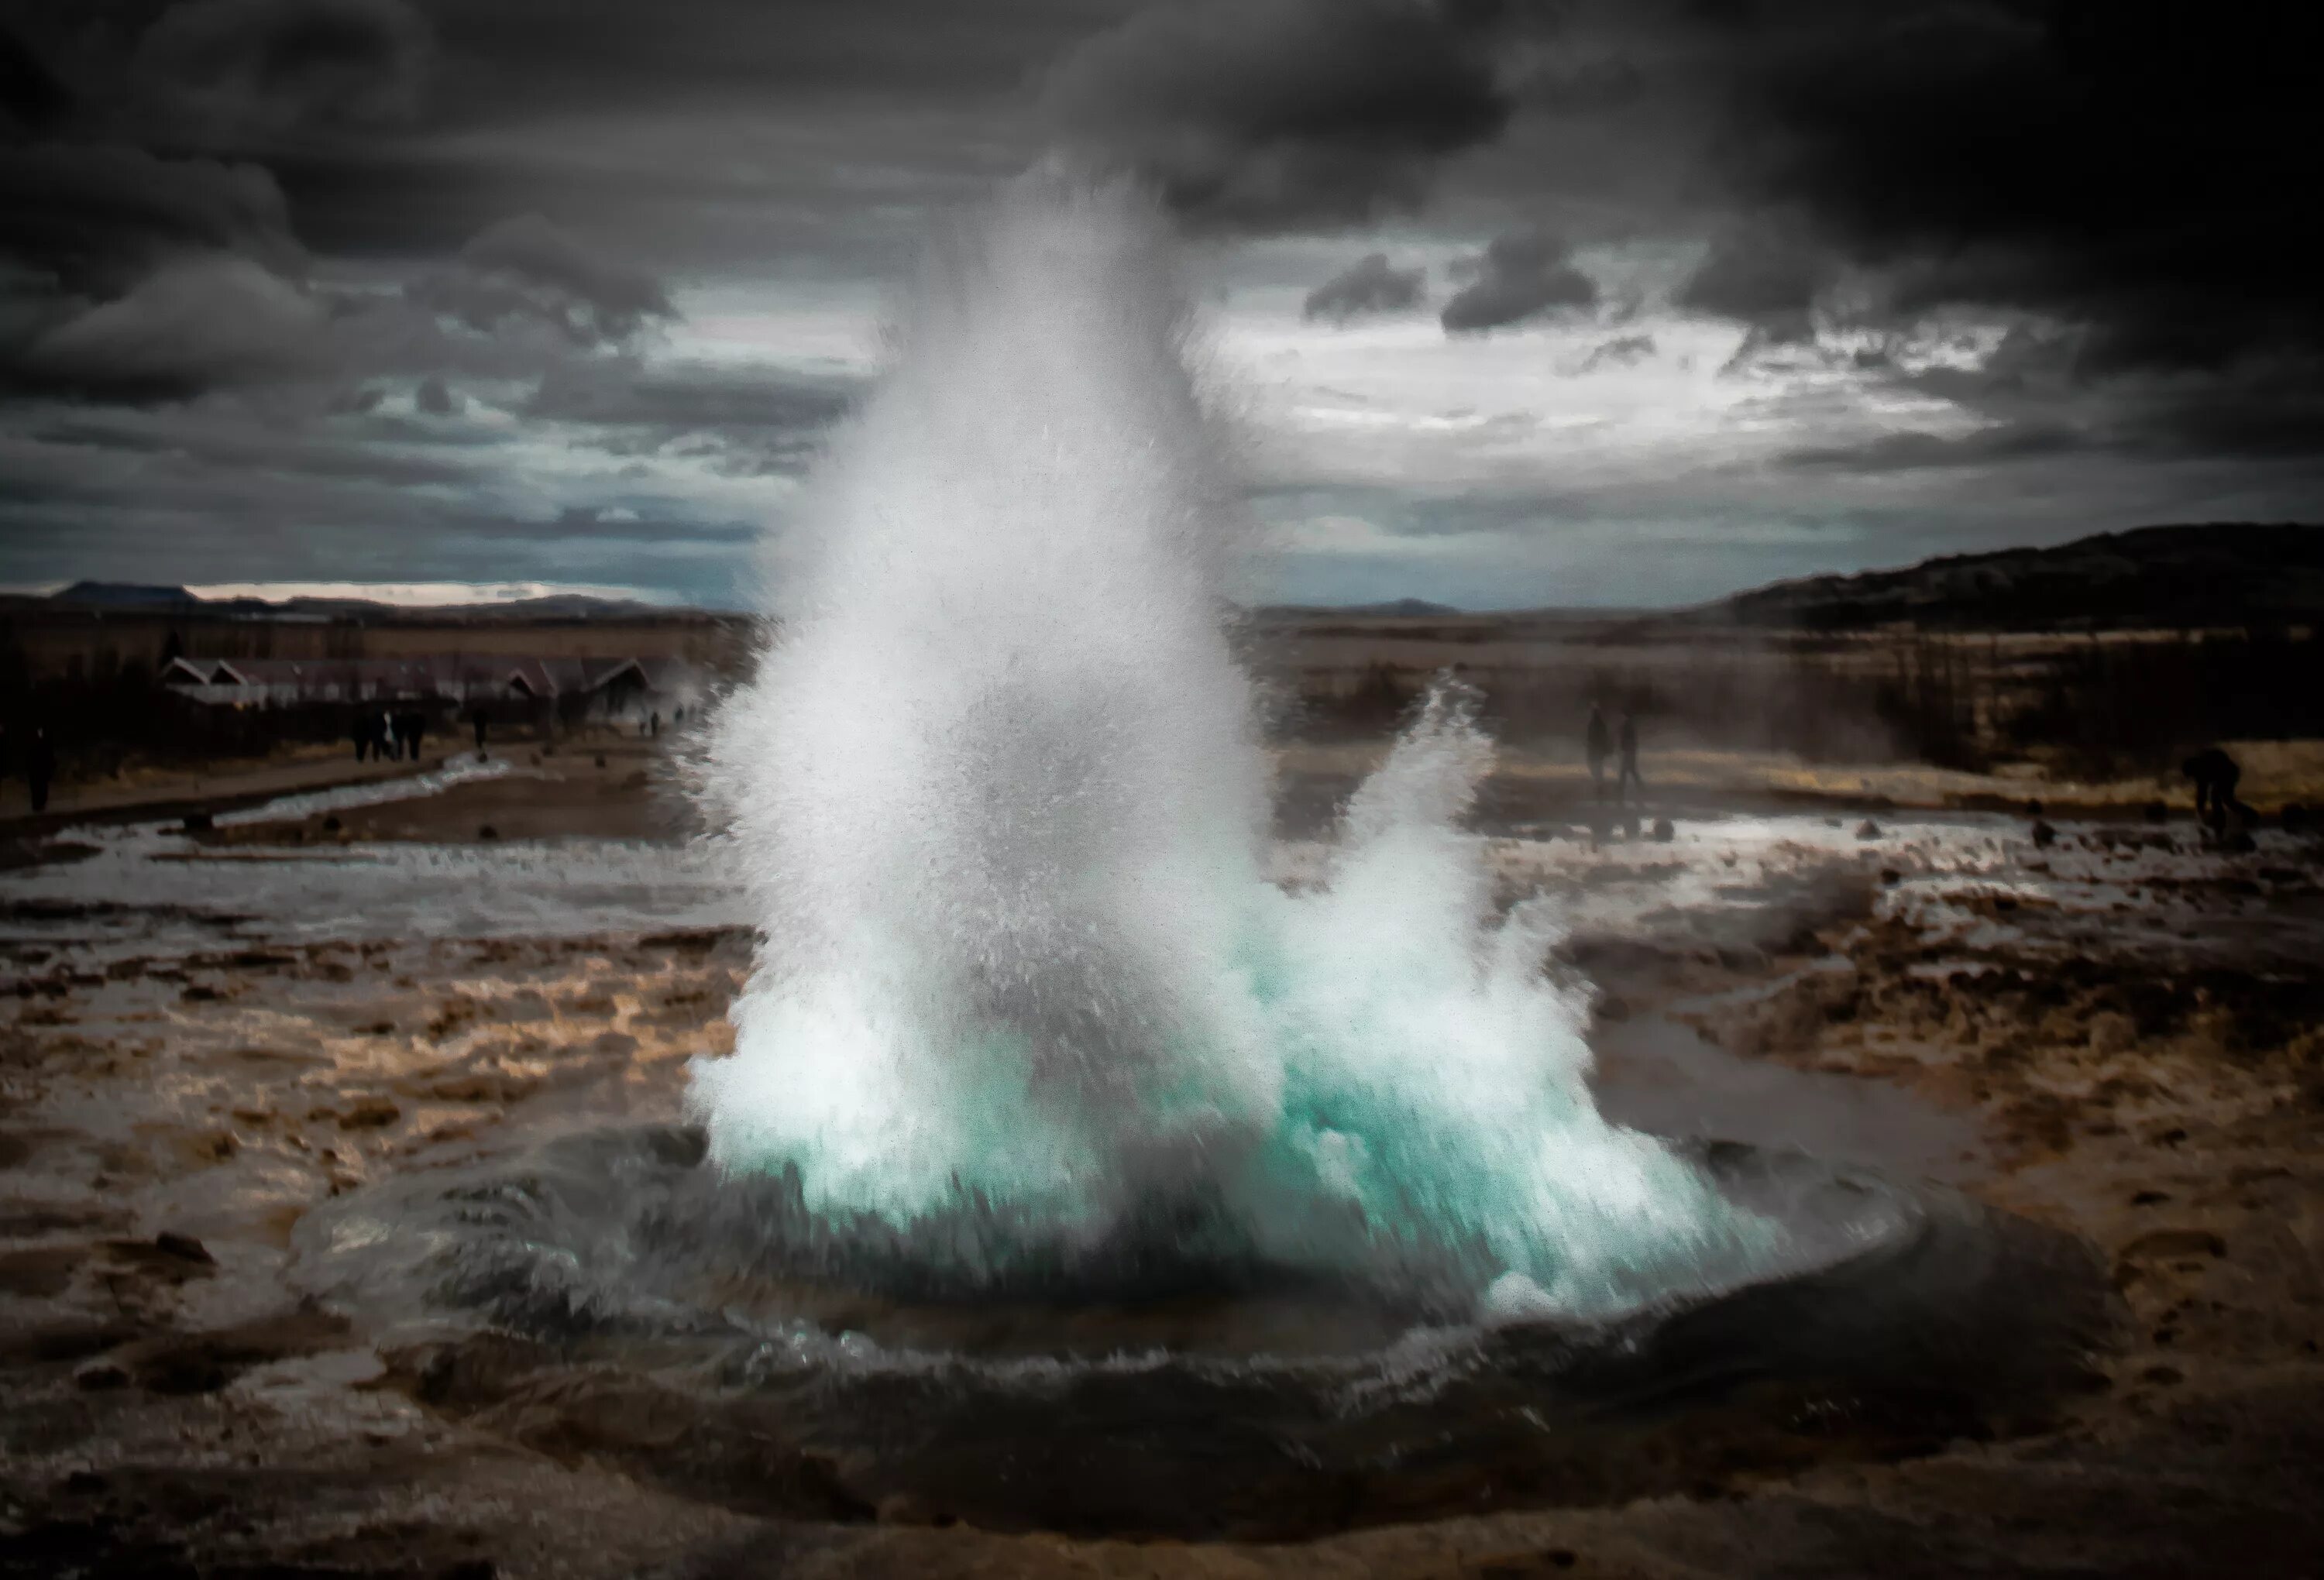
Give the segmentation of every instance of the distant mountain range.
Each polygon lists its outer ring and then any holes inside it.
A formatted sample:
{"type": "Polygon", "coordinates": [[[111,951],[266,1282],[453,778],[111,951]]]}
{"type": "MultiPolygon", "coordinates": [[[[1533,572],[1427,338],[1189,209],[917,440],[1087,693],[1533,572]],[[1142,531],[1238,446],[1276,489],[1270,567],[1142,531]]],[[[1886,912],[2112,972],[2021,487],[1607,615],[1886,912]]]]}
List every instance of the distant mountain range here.
{"type": "Polygon", "coordinates": [[[1687,620],[1802,629],[1851,630],[1902,623],[1939,629],[2171,629],[2312,622],[2324,618],[2324,526],[2224,523],[2153,527],[2086,537],[2057,547],[1940,557],[1902,569],[1791,580],[1738,594],[1685,613],[1687,620]]]}
{"type": "Polygon", "coordinates": [[[570,593],[549,594],[535,598],[449,605],[399,605],[374,600],[300,596],[277,601],[246,597],[204,599],[182,586],[138,584],[84,580],[48,596],[48,602],[81,608],[150,613],[163,612],[297,620],[454,618],[462,620],[567,620],[682,615],[699,611],[669,609],[641,602],[570,593]]]}
{"type": "MultiPolygon", "coordinates": [[[[1358,606],[1262,608],[1250,611],[1264,623],[1306,626],[1341,621],[1492,626],[1513,640],[1602,623],[1646,631],[1672,623],[1842,631],[1904,624],[1932,629],[2001,630],[2174,629],[2324,621],[2324,525],[2221,523],[2153,527],[2085,537],[2061,546],[1932,558],[1906,568],[1792,579],[1675,612],[1544,610],[1475,614],[1414,598],[1358,606]]],[[[179,586],[82,581],[44,601],[79,608],[283,620],[564,621],[642,618],[699,619],[705,612],[574,593],[451,606],[402,606],[360,599],[296,597],[274,602],[253,598],[205,600],[179,586]]]]}

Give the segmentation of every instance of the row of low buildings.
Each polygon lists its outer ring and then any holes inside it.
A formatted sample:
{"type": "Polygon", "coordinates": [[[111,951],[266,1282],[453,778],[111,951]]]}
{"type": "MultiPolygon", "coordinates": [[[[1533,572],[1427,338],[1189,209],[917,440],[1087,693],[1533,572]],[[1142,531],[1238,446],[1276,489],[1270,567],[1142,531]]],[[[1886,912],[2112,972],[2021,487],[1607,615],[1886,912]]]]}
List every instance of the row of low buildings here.
{"type": "Polygon", "coordinates": [[[196,703],[242,708],[367,704],[534,709],[552,707],[561,713],[617,718],[686,707],[707,695],[708,675],[693,665],[673,658],[512,657],[484,655],[448,655],[404,658],[171,658],[159,677],[171,690],[196,703]]]}

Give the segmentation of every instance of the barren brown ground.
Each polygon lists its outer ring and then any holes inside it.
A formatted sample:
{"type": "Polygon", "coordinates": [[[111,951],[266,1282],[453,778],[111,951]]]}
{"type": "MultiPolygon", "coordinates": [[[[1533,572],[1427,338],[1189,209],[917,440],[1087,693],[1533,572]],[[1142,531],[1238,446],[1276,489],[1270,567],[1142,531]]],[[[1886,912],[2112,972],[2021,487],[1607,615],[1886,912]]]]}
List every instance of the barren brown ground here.
{"type": "MultiPolygon", "coordinates": [[[[412,1375],[344,1320],[300,1304],[282,1281],[291,1226],[318,1202],[399,1172],[464,1158],[501,1131],[672,1114],[685,1058],[725,1045],[724,1010],[747,966],[748,939],[731,932],[562,942],[410,941],[254,950],[79,969],[69,953],[22,944],[0,963],[0,1574],[357,1575],[1175,1575],[1497,1576],[2313,1575],[2324,1540],[2324,963],[2310,946],[2324,868],[2312,847],[2295,864],[2186,881],[2166,897],[2183,938],[2084,936],[2061,958],[2037,903],[1971,898],[2009,924],[1982,944],[1935,941],[1872,907],[1873,877],[1850,877],[1730,924],[1575,940],[1572,955],[1602,986],[1608,1028],[1656,1013],[1694,1026],[1737,1055],[1904,1087],[1974,1125],[1983,1143],[1966,1185],[1983,1199],[2084,1236],[2109,1263],[2130,1321],[2119,1348],[2095,1358],[2104,1386],[2016,1430],[1919,1447],[1909,1457],[1855,1458],[1809,1422],[1769,1461],[1666,1498],[1375,1528],[1297,1546],[1092,1542],[934,1524],[922,1508],[777,1516],[745,1493],[683,1495],[637,1467],[682,1451],[687,1422],[644,1412],[608,1419],[595,1440],[521,1418],[456,1419],[421,1404],[412,1375]]],[[[420,813],[380,807],[364,837],[392,837],[407,814],[448,827],[485,814],[458,804],[420,813]]]]}

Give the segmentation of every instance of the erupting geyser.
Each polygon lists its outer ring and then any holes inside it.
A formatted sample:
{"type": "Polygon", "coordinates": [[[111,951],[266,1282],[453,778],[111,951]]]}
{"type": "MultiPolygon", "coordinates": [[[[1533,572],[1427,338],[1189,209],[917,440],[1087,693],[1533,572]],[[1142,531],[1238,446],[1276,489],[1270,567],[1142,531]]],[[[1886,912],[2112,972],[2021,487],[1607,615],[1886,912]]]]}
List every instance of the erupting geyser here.
{"type": "Polygon", "coordinates": [[[1914,1445],[1977,1428],[2069,1378],[2106,1315],[2104,1281],[2073,1245],[1944,1192],[1740,1145],[1672,1146],[1601,1118],[1585,1082],[1584,997],[1544,973],[1557,924],[1545,901],[1496,906],[1484,849],[1459,825],[1491,752],[1456,690],[1439,691],[1346,808],[1323,881],[1295,894],[1267,879],[1267,795],[1250,694],[1220,624],[1240,521],[1189,381],[1165,225],[1133,193],[1035,177],[936,256],[892,375],[830,456],[780,573],[788,605],[752,682],[724,703],[698,770],[719,859],[749,890],[761,936],[730,1056],[695,1063],[687,1098],[696,1119],[497,1140],[458,1166],[413,1169],[309,1213],[295,1232],[301,1286],[380,1332],[421,1399],[622,1457],[653,1480],[825,1520],[890,1508],[1072,1530],[1278,1537],[1507,1502],[1633,1497],[1702,1484],[1810,1421],[1831,1443],[1914,1445]]]}
{"type": "Polygon", "coordinates": [[[933,255],[892,373],[833,451],[784,549],[780,629],[716,720],[700,785],[764,928],[732,1057],[696,1064],[690,1103],[729,1174],[783,1175],[824,1223],[879,1223],[945,1276],[1005,1283],[1017,1263],[1265,1267],[1394,1289],[1434,1311],[1591,1316],[1632,1307],[1772,1248],[1775,1232],[1658,1142],[1601,1119],[1586,1088],[1585,996],[1544,974],[1557,924],[1537,899],[1496,917],[1482,844],[1456,826],[1492,753],[1456,691],[1439,691],[1347,808],[1325,882],[1289,895],[1265,876],[1266,780],[1250,691],[1221,627],[1244,519],[1194,391],[1166,224],[1130,189],[1033,176],[933,255]]]}

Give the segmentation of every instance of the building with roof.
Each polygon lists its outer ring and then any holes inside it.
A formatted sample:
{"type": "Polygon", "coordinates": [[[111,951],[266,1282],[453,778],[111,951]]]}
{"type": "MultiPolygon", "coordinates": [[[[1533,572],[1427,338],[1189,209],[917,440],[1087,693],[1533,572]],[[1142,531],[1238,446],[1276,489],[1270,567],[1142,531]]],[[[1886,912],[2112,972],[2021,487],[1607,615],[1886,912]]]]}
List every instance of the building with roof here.
{"type": "Polygon", "coordinates": [[[159,676],[165,686],[197,704],[241,708],[290,708],[370,704],[465,708],[479,704],[554,710],[562,717],[617,717],[646,708],[683,704],[707,693],[706,676],[682,660],[450,655],[408,658],[171,658],[159,676]]]}

